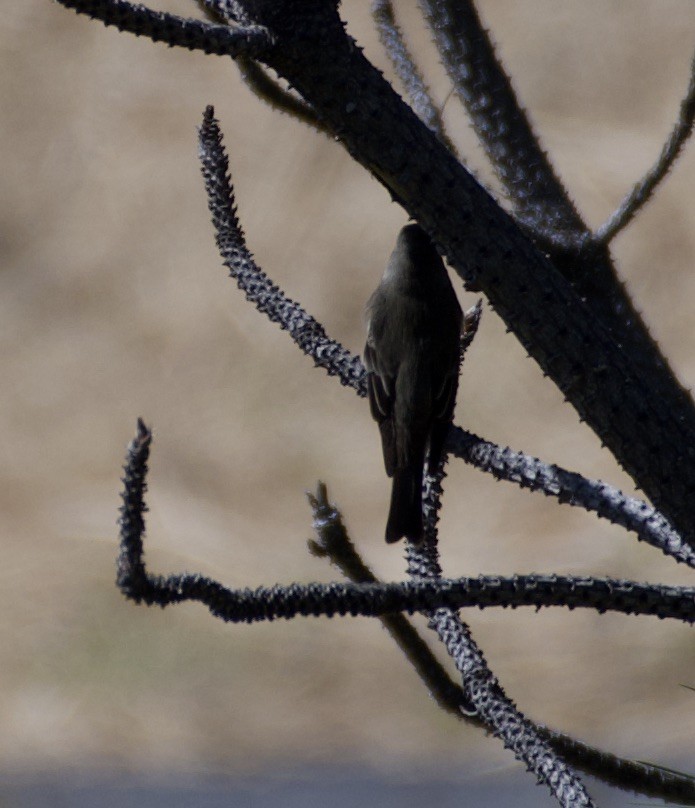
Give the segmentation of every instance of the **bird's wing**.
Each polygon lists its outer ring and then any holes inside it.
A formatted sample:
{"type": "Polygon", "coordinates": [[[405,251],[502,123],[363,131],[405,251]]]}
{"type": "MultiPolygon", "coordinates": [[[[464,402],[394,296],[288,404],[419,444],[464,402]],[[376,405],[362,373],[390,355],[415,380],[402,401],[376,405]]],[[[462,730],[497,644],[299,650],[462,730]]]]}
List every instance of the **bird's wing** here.
{"type": "Polygon", "coordinates": [[[393,417],[394,395],[394,380],[379,371],[377,364],[377,359],[372,345],[368,340],[364,353],[365,364],[368,370],[367,383],[371,414],[374,419],[379,424],[386,473],[389,477],[393,476],[397,464],[396,447],[393,417]]]}

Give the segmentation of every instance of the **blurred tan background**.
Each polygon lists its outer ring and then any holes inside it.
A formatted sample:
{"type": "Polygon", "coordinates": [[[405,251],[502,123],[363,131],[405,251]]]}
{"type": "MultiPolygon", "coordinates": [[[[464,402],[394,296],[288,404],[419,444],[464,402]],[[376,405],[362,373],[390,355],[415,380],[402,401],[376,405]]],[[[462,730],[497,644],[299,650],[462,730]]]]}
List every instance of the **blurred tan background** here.
{"type": "MultiPolygon", "coordinates": [[[[223,126],[247,242],[266,272],[353,351],[363,348],[362,306],[376,282],[405,217],[382,189],[335,144],[262,105],[240,82],[232,63],[122,35],[45,0],[6,2],[0,32],[0,143],[3,159],[0,212],[1,434],[0,769],[16,771],[100,767],[130,770],[253,772],[275,763],[367,762],[390,771],[449,764],[493,769],[513,765],[497,743],[441,714],[374,619],[314,619],[249,626],[223,626],[198,605],[146,610],[124,600],[113,585],[120,467],[138,415],[156,430],[150,480],[147,557],[153,571],[202,571],[233,587],[335,578],[338,574],[305,551],[312,527],[304,492],[322,478],[364,554],[387,580],[404,577],[403,553],[382,540],[388,493],[375,426],[363,401],[320,372],[242,298],[217,256],[196,156],[196,127],[206,104],[213,103],[223,126]]],[[[535,124],[582,212],[597,226],[658,154],[686,88],[695,35],[692,0],[483,1],[479,5],[535,124]]],[[[679,684],[695,685],[693,629],[652,619],[574,613],[490,611],[466,615],[507,691],[531,717],[622,754],[673,764],[687,760],[695,745],[695,695],[679,684]]],[[[442,561],[447,574],[537,572],[604,574],[692,584],[692,576],[612,526],[491,479],[457,463],[450,470],[442,524],[442,561]]],[[[464,369],[456,421],[488,438],[630,489],[629,481],[488,309],[464,369]]],[[[614,244],[620,271],[684,384],[695,381],[695,211],[695,152],[691,146],[646,211],[614,244]]],[[[400,0],[399,13],[441,102],[450,89],[411,0],[400,0]]],[[[366,1],[345,0],[341,12],[370,59],[388,69],[370,25],[366,1]]],[[[492,182],[465,118],[452,98],[445,108],[452,135],[483,181],[492,182]]],[[[161,8],[193,14],[185,0],[162,0],[161,8]]]]}

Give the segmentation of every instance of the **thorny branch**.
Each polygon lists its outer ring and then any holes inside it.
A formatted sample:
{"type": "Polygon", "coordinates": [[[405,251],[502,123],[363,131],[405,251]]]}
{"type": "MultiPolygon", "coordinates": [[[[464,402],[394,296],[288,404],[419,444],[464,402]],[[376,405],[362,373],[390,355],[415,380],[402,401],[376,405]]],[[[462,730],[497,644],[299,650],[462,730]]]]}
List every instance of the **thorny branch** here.
{"type": "Polygon", "coordinates": [[[520,218],[533,232],[578,240],[586,234],[586,229],[562,184],[552,168],[547,154],[543,152],[526,114],[519,104],[510,80],[498,59],[493,45],[481,22],[472,0],[418,0],[456,94],[467,110],[480,141],[520,218]]]}
{"type": "MultiPolygon", "coordinates": [[[[216,5],[230,8],[244,30],[266,29],[268,34],[257,58],[283,78],[313,108],[323,127],[340,140],[354,158],[369,170],[427,231],[469,287],[479,288],[531,355],[645,493],[687,541],[695,540],[695,510],[690,507],[695,491],[695,408],[624,296],[610,295],[608,307],[601,303],[601,287],[621,291],[601,260],[589,265],[571,244],[542,253],[402,100],[347,35],[334,3],[324,0],[296,3],[292,0],[219,0],[216,5]]],[[[125,0],[59,0],[65,4],[129,31],[148,33],[129,19],[125,0]]],[[[157,39],[166,37],[166,26],[153,25],[157,39]]],[[[182,43],[189,47],[200,47],[203,36],[182,43]]],[[[250,45],[239,45],[236,51],[249,55],[250,45]]],[[[441,9],[453,7],[441,0],[441,9]]],[[[181,36],[169,44],[181,44],[181,36]]]]}
{"type": "MultiPolygon", "coordinates": [[[[555,753],[571,765],[616,787],[630,790],[643,795],[679,801],[683,804],[695,804],[695,779],[645,763],[623,759],[540,725],[534,725],[534,732],[549,743],[555,753]]],[[[409,661],[440,708],[461,720],[479,727],[485,727],[460,685],[454,683],[410,621],[403,614],[385,614],[379,619],[409,661]]],[[[319,483],[316,495],[308,494],[314,517],[314,528],[318,538],[309,542],[309,549],[316,557],[327,557],[347,578],[356,583],[381,583],[363,561],[347,534],[339,510],[328,501],[326,485],[319,483]]]]}
{"type": "Polygon", "coordinates": [[[160,605],[188,600],[201,600],[217,617],[232,622],[247,622],[299,615],[359,614],[372,616],[399,611],[415,612],[445,606],[456,608],[472,606],[535,606],[565,605],[571,609],[584,607],[630,614],[648,614],[691,622],[695,621],[695,589],[643,584],[621,580],[549,575],[518,575],[511,578],[483,576],[453,580],[437,579],[437,585],[432,584],[433,575],[417,577],[431,580],[396,584],[350,586],[338,584],[319,584],[280,586],[250,590],[229,590],[198,575],[181,575],[163,579],[146,575],[142,558],[143,548],[146,479],[151,433],[140,420],[137,435],[129,447],[124,479],[123,506],[121,510],[121,554],[119,562],[119,585],[130,598],[160,605]]]}
{"type": "MultiPolygon", "coordinates": [[[[470,634],[451,609],[463,605],[518,605],[524,601],[516,596],[523,592],[534,598],[530,605],[540,606],[542,598],[536,598],[547,582],[549,591],[556,590],[557,576],[516,576],[512,579],[483,578],[449,581],[440,578],[434,540],[427,543],[423,550],[409,547],[410,583],[381,584],[351,557],[342,565],[361,581],[354,585],[326,584],[275,586],[269,589],[231,590],[201,575],[154,576],[147,573],[143,558],[143,546],[146,479],[151,433],[140,421],[137,435],[129,447],[124,477],[123,505],[121,509],[121,544],[117,581],[123,592],[135,601],[163,606],[193,599],[207,606],[212,614],[228,622],[248,622],[296,616],[349,614],[382,617],[403,638],[403,621],[395,611],[429,611],[431,624],[446,644],[463,676],[464,691],[458,705],[471,710],[545,781],[552,785],[562,805],[590,805],[590,801],[578,800],[583,790],[560,761],[553,763],[543,745],[554,744],[578,758],[595,776],[603,776],[604,767],[611,782],[647,793],[674,794],[695,804],[695,784],[686,777],[666,776],[662,770],[614,758],[528,722],[505,697],[470,634]],[[501,584],[519,585],[519,589],[507,603],[501,584]],[[545,767],[554,772],[553,778],[544,776],[545,767]],[[470,600],[457,598],[462,593],[470,593],[470,600]]],[[[627,582],[595,582],[588,578],[563,581],[572,593],[569,608],[581,605],[582,596],[578,590],[586,587],[585,595],[603,585],[608,587],[607,608],[619,608],[615,594],[635,595],[637,604],[676,588],[644,587],[627,582]]],[[[442,673],[435,673],[419,638],[410,659],[443,694],[445,701],[455,698],[442,673]]],[[[686,600],[692,603],[690,621],[695,617],[695,590],[674,591],[673,605],[683,614],[686,600]]],[[[315,515],[319,536],[325,541],[327,532],[342,529],[338,521],[325,519],[325,505],[320,523],[315,515]]],[[[596,599],[588,605],[602,610],[596,599]]],[[[413,635],[404,639],[413,648],[413,635]]],[[[435,522],[430,512],[430,527],[435,522]]]]}
{"type": "Polygon", "coordinates": [[[240,55],[257,56],[271,47],[274,40],[269,31],[263,26],[251,25],[232,28],[226,25],[215,25],[192,19],[186,19],[170,13],[153,11],[144,6],[121,0],[58,0],[65,6],[99,19],[106,25],[140,36],[145,36],[156,42],[161,41],[171,46],[178,46],[211,54],[236,57],[240,55]]]}
{"type": "MultiPolygon", "coordinates": [[[[249,88],[262,100],[276,110],[290,115],[313,128],[328,134],[310,106],[300,98],[281,87],[258,62],[248,56],[238,55],[235,60],[241,76],[249,88]]],[[[197,4],[206,17],[216,25],[224,25],[235,22],[235,18],[225,4],[214,0],[196,0],[197,4]]]]}
{"type": "MultiPolygon", "coordinates": [[[[207,107],[200,131],[199,152],[208,198],[208,203],[221,256],[231,275],[250,301],[273,322],[288,330],[300,349],[331,375],[337,375],[342,384],[350,386],[363,398],[366,394],[365,369],[359,357],[353,355],[339,343],[329,338],[321,325],[298,304],[288,299],[255,263],[246,246],[237,216],[227,157],[222,144],[222,137],[212,107],[207,107]]],[[[507,448],[503,449],[457,427],[450,433],[448,444],[450,452],[480,469],[534,491],[540,491],[563,502],[596,512],[601,516],[636,533],[638,537],[679,561],[695,567],[695,552],[678,535],[663,516],[643,501],[627,497],[618,490],[602,482],[588,480],[578,474],[543,462],[507,448]]],[[[469,323],[464,348],[470,343],[481,310],[476,308],[466,315],[469,323]]]]}
{"type": "MultiPolygon", "coordinates": [[[[502,741],[537,779],[538,783],[546,786],[560,805],[587,808],[594,805],[582,782],[565,760],[558,756],[533,723],[529,721],[506,694],[498,680],[491,670],[481,650],[473,638],[471,631],[452,607],[440,607],[435,610],[425,611],[429,628],[435,632],[453,660],[461,677],[465,702],[493,735],[502,741]]],[[[418,546],[408,542],[406,549],[409,576],[413,582],[428,581],[444,586],[438,551],[438,522],[446,460],[444,457],[436,470],[424,476],[423,507],[426,540],[418,546]]]]}
{"type": "MultiPolygon", "coordinates": [[[[394,612],[420,610],[430,612],[432,623],[461,668],[464,686],[462,704],[474,705],[475,713],[549,785],[562,805],[591,804],[581,785],[545,745],[554,737],[528,722],[504,696],[467,630],[452,610],[464,605],[520,605],[532,594],[534,605],[563,603],[573,608],[583,602],[595,608],[657,610],[661,617],[668,614],[663,605],[670,597],[679,615],[684,616],[691,601],[695,613],[695,592],[684,588],[645,587],[628,582],[515,576],[511,579],[469,579],[442,581],[433,542],[421,553],[410,547],[411,571],[414,580],[404,584],[382,584],[357,571],[360,583],[353,588],[336,584],[280,587],[251,591],[235,591],[197,575],[182,575],[165,578],[147,576],[142,561],[142,518],[145,465],[151,436],[142,424],[132,446],[126,468],[119,584],[129,597],[163,605],[190,599],[202,601],[216,616],[236,622],[291,616],[295,614],[380,614],[404,631],[394,612]]],[[[362,394],[363,371],[343,348],[330,340],[317,322],[276,288],[254,263],[246,247],[236,213],[226,157],[212,109],[207,108],[200,134],[200,154],[218,246],[231,273],[250,300],[272,319],[288,329],[304,351],[362,394]],[[322,349],[330,347],[330,357],[322,349]]],[[[561,497],[576,489],[586,502],[593,496],[595,508],[603,499],[612,502],[600,485],[488,444],[480,455],[486,457],[488,469],[561,497]]],[[[655,790],[666,782],[686,793],[690,780],[676,777],[676,784],[659,769],[621,761],[619,765],[609,756],[614,774],[629,770],[655,790]]],[[[429,479],[428,522],[433,539],[440,492],[439,479],[429,479]]],[[[633,528],[639,530],[639,513],[649,506],[629,507],[619,495],[614,518],[627,522],[638,513],[633,528]]],[[[463,338],[466,348],[476,331],[480,310],[477,306],[468,313],[463,338]]],[[[606,757],[569,744],[576,755],[593,765],[606,757]]],[[[426,670],[420,643],[412,654],[426,670]]],[[[482,442],[471,435],[473,444],[482,442]]]]}
{"type": "Polygon", "coordinates": [[[124,479],[123,506],[121,510],[121,559],[119,563],[119,587],[133,600],[162,605],[190,600],[203,602],[214,615],[228,622],[248,622],[305,616],[363,615],[372,616],[401,611],[426,611],[445,606],[454,609],[473,606],[532,606],[536,608],[553,605],[657,616],[692,623],[695,619],[695,589],[646,584],[610,579],[549,575],[517,575],[510,578],[483,576],[453,580],[433,579],[389,584],[295,584],[250,590],[232,590],[198,575],[175,575],[165,579],[146,575],[142,555],[144,496],[151,432],[139,421],[137,438],[130,444],[124,479]]]}
{"type": "MultiPolygon", "coordinates": [[[[547,786],[560,805],[582,808],[594,805],[583,784],[566,762],[556,755],[549,744],[509,698],[490,669],[481,650],[473,638],[470,629],[461,619],[453,608],[442,607],[425,612],[429,628],[435,632],[453,660],[461,677],[465,699],[495,737],[501,739],[505,747],[511,749],[517,759],[525,764],[527,770],[535,775],[538,782],[547,786]]],[[[426,477],[423,498],[427,508],[427,539],[421,546],[407,545],[408,573],[413,581],[424,581],[436,583],[438,587],[445,586],[438,557],[436,524],[441,492],[441,481],[444,473],[442,463],[437,475],[426,477]]]]}
{"type": "Polygon", "coordinates": [[[406,92],[412,107],[428,128],[430,128],[452,153],[456,153],[455,147],[446,134],[440,111],[436,106],[421,74],[406,44],[402,33],[395,19],[393,6],[391,0],[373,0],[372,11],[381,43],[388,55],[396,73],[406,92]]]}
{"type": "MultiPolygon", "coordinates": [[[[174,45],[237,58],[250,88],[268,102],[340,140],[430,234],[470,288],[480,288],[517,337],[663,513],[604,484],[494,445],[455,427],[449,435],[448,450],[484,471],[609,518],[679,561],[695,567],[695,514],[689,504],[695,491],[695,409],[656,347],[618,279],[606,245],[634,216],[666,174],[692,130],[695,113],[695,78],[691,82],[678,122],[658,161],[603,227],[592,235],[582,220],[538,140],[470,0],[419,0],[449,75],[516,210],[518,223],[509,218],[457,161],[438,112],[403,38],[389,0],[375,0],[374,9],[382,41],[424,127],[345,34],[334,3],[323,0],[196,0],[211,22],[185,19],[119,0],[58,0],[65,5],[129,32],[174,45]],[[272,68],[293,90],[284,90],[264,69],[272,68]]],[[[118,583],[129,598],[159,605],[197,599],[223,620],[246,621],[303,615],[358,614],[380,616],[444,704],[462,706],[504,741],[564,806],[593,805],[582,784],[557,753],[579,764],[612,758],[529,722],[505,695],[456,610],[468,606],[564,605],[669,617],[691,622],[695,617],[695,589],[587,577],[529,576],[442,579],[437,555],[436,526],[444,470],[426,480],[425,500],[429,539],[421,548],[408,547],[410,581],[384,585],[353,562],[346,568],[357,583],[276,586],[257,590],[230,590],[199,575],[150,576],[143,561],[145,475],[151,435],[141,421],[130,448],[124,481],[118,583]],[[461,689],[435,667],[400,612],[424,611],[463,676],[461,689]]],[[[201,161],[220,253],[245,295],[324,369],[364,396],[364,369],[359,359],[328,337],[320,324],[270,282],[248,253],[236,214],[219,128],[209,107],[201,129],[201,161]]],[[[693,779],[613,757],[613,781],[629,770],[629,786],[651,794],[695,801],[693,779]]],[[[466,346],[474,335],[480,309],[470,311],[466,346]]]]}

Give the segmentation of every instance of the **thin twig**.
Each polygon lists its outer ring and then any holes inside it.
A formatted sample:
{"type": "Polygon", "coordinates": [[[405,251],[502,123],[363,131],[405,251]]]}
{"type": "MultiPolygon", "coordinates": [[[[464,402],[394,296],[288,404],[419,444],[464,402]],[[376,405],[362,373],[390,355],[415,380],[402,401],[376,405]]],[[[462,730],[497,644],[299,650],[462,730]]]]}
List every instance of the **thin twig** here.
{"type": "Polygon", "coordinates": [[[260,64],[252,59],[241,56],[236,59],[236,63],[242,78],[247,85],[258,98],[267,103],[275,110],[290,115],[299,121],[311,127],[324,134],[330,134],[321,122],[312,107],[301,99],[282,88],[278,82],[274,81],[260,64]]]}
{"type": "Polygon", "coordinates": [[[692,133],[695,116],[695,55],[691,64],[690,80],[687,92],[681,103],[678,119],[663,148],[657,161],[631,191],[612,214],[595,232],[591,240],[592,245],[602,246],[607,244],[623,229],[627,226],[649,199],[659,184],[666,176],[692,133]]]}
{"type": "Polygon", "coordinates": [[[456,149],[446,132],[440,111],[433,101],[429,90],[404,39],[402,32],[395,19],[393,7],[391,0],[372,0],[372,14],[381,43],[384,48],[416,114],[438,137],[452,153],[457,154],[456,149]]]}
{"type": "Polygon", "coordinates": [[[465,311],[464,314],[463,325],[460,344],[460,363],[462,366],[466,353],[472,344],[477,333],[482,315],[482,299],[479,299],[476,304],[465,311]]]}
{"type": "MultiPolygon", "coordinates": [[[[240,55],[236,60],[241,77],[254,94],[277,111],[288,114],[317,130],[327,134],[312,108],[298,97],[288,92],[275,81],[270,76],[255,60],[240,55]]],[[[237,4],[232,4],[227,0],[196,0],[198,7],[215,24],[239,23],[240,11],[237,4]]]]}
{"type": "Polygon", "coordinates": [[[258,56],[267,51],[274,41],[268,30],[261,26],[254,25],[232,28],[228,26],[211,24],[200,20],[183,18],[166,12],[156,12],[144,6],[123,0],[58,0],[62,5],[101,21],[107,26],[113,26],[122,31],[144,36],[156,42],[160,41],[172,46],[180,46],[192,50],[200,50],[209,54],[222,55],[235,57],[239,55],[258,56]]]}

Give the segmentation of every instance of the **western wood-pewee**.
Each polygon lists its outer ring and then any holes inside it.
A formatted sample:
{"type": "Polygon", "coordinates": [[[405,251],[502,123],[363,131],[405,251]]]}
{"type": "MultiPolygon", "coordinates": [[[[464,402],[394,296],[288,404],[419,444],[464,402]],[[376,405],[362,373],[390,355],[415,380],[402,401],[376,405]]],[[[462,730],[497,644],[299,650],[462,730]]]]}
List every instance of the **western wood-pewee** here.
{"type": "Polygon", "coordinates": [[[379,425],[386,473],[393,478],[391,501],[385,536],[387,543],[397,542],[403,536],[415,543],[423,541],[422,487],[425,459],[430,473],[434,473],[441,459],[445,439],[452,420],[458,383],[462,312],[446,270],[428,235],[416,224],[409,224],[400,231],[395,248],[379,285],[367,303],[368,333],[365,352],[371,413],[379,425]]]}

